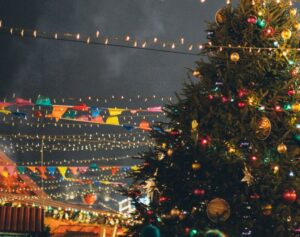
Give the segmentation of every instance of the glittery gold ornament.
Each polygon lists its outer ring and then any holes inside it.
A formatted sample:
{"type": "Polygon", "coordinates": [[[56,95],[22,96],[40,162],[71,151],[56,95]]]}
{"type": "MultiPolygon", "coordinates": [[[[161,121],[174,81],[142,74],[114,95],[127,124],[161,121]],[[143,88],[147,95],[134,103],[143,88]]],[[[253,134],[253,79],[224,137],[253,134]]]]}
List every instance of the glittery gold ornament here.
{"type": "Polygon", "coordinates": [[[298,22],[293,25],[293,26],[296,31],[299,31],[300,29],[300,23],[298,22]]]}
{"type": "Polygon", "coordinates": [[[175,216],[179,216],[181,212],[180,211],[177,207],[173,207],[175,208],[171,209],[170,214],[175,217],[175,216]]]}
{"type": "Polygon", "coordinates": [[[165,149],[167,145],[166,143],[162,143],[161,146],[164,150],[165,149]]]}
{"type": "Polygon", "coordinates": [[[262,117],[257,123],[256,129],[255,134],[256,132],[256,137],[260,140],[264,140],[268,138],[271,132],[271,124],[270,120],[266,117],[262,117]]]}
{"type": "Polygon", "coordinates": [[[207,210],[207,215],[210,220],[215,223],[219,222],[223,222],[227,220],[230,216],[231,213],[229,204],[223,199],[219,198],[215,198],[208,203],[207,210]]]}
{"type": "Polygon", "coordinates": [[[287,29],[283,30],[281,33],[281,37],[285,40],[287,40],[291,38],[292,34],[291,30],[287,29]]]}
{"type": "Polygon", "coordinates": [[[200,71],[196,70],[194,71],[193,71],[192,75],[195,77],[200,77],[201,75],[200,71]]]}
{"type": "Polygon", "coordinates": [[[295,8],[291,8],[293,9],[289,9],[291,10],[289,11],[291,16],[295,16],[297,13],[297,9],[295,8]]]}
{"type": "Polygon", "coordinates": [[[287,152],[287,146],[283,143],[282,143],[278,145],[277,148],[278,153],[282,154],[287,152]]]}
{"type": "Polygon", "coordinates": [[[262,209],[263,215],[267,216],[271,215],[272,211],[272,207],[273,209],[272,205],[268,204],[267,204],[263,206],[262,209]]]}
{"type": "Polygon", "coordinates": [[[197,130],[198,126],[198,124],[197,120],[193,120],[191,124],[192,131],[193,131],[197,130]]]}
{"type": "Polygon", "coordinates": [[[233,52],[232,54],[231,52],[230,59],[230,60],[234,62],[238,62],[240,58],[239,54],[237,52],[233,52]]]}
{"type": "Polygon", "coordinates": [[[167,151],[167,155],[170,157],[171,155],[172,157],[173,151],[172,149],[168,149],[167,151]]]}
{"type": "Polygon", "coordinates": [[[249,168],[245,166],[244,171],[243,169],[244,176],[242,180],[240,181],[247,183],[248,186],[252,185],[254,181],[254,179],[249,169],[247,169],[249,168]]]}
{"type": "Polygon", "coordinates": [[[224,11],[223,9],[219,9],[216,13],[215,16],[215,20],[218,25],[223,24],[225,22],[226,18],[223,12],[224,11]]]}
{"type": "Polygon", "coordinates": [[[300,112],[300,103],[296,103],[292,105],[292,111],[295,112],[300,112]]]}

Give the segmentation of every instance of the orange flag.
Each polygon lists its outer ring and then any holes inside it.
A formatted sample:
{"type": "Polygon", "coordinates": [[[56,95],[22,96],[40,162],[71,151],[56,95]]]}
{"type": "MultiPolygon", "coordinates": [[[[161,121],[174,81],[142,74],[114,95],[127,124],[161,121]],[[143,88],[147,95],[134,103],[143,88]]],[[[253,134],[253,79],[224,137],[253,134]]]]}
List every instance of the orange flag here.
{"type": "Polygon", "coordinates": [[[63,115],[67,110],[68,108],[66,106],[60,105],[53,105],[52,113],[51,114],[46,116],[48,118],[55,118],[56,121],[59,121],[63,115]]]}

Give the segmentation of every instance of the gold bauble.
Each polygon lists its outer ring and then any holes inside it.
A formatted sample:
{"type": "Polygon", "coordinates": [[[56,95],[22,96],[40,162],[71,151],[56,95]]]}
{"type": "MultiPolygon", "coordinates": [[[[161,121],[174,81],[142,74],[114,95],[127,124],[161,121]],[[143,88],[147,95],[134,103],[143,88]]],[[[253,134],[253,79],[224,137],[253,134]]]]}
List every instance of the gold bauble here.
{"type": "Polygon", "coordinates": [[[165,157],[166,156],[162,153],[158,153],[157,158],[159,161],[164,159],[165,157]]]}
{"type": "Polygon", "coordinates": [[[201,164],[196,162],[195,161],[192,165],[192,169],[195,170],[199,170],[201,168],[201,164]]]}
{"type": "Polygon", "coordinates": [[[215,16],[215,20],[218,25],[223,24],[225,22],[226,18],[224,15],[224,13],[222,13],[223,9],[219,9],[216,13],[215,16]]]}
{"type": "Polygon", "coordinates": [[[295,112],[300,112],[300,103],[296,103],[292,105],[292,111],[295,112]]]}
{"type": "Polygon", "coordinates": [[[266,117],[262,117],[257,123],[256,130],[255,128],[256,137],[260,140],[264,140],[268,138],[271,132],[271,124],[270,120],[266,117]]]}
{"type": "Polygon", "coordinates": [[[291,8],[293,9],[289,9],[291,10],[289,11],[291,16],[295,16],[297,13],[297,9],[295,8],[291,8]]]}
{"type": "Polygon", "coordinates": [[[176,206],[175,208],[171,209],[170,214],[173,216],[179,216],[181,212],[180,211],[176,206]]]}
{"type": "Polygon", "coordinates": [[[298,22],[293,25],[293,26],[296,31],[299,31],[300,29],[300,23],[298,22]]]}
{"type": "Polygon", "coordinates": [[[287,40],[291,38],[292,34],[291,30],[287,29],[283,30],[281,33],[281,37],[285,40],[287,40]]]}
{"type": "Polygon", "coordinates": [[[262,9],[258,11],[258,16],[263,16],[265,14],[265,10],[263,9],[262,9]]]}
{"type": "Polygon", "coordinates": [[[287,151],[287,146],[283,143],[279,144],[277,147],[277,151],[281,154],[288,152],[287,151]]]}
{"type": "Polygon", "coordinates": [[[270,215],[271,215],[272,211],[272,206],[273,205],[267,204],[263,206],[262,209],[263,215],[267,216],[270,215]]]}
{"type": "Polygon", "coordinates": [[[230,60],[234,62],[238,62],[240,58],[239,54],[237,52],[233,52],[232,54],[231,52],[230,59],[230,60]]]}
{"type": "Polygon", "coordinates": [[[210,220],[215,223],[217,223],[221,221],[223,222],[227,220],[230,216],[230,212],[231,213],[229,204],[223,199],[219,198],[215,198],[208,203],[207,210],[207,215],[210,220]]]}
{"type": "Polygon", "coordinates": [[[195,77],[200,77],[201,75],[200,71],[196,70],[194,71],[193,71],[192,75],[195,77]]]}
{"type": "Polygon", "coordinates": [[[167,151],[167,155],[170,157],[171,155],[172,157],[173,151],[172,149],[168,149],[167,151]]]}
{"type": "Polygon", "coordinates": [[[166,143],[162,143],[161,146],[164,150],[165,149],[167,145],[166,143]]]}

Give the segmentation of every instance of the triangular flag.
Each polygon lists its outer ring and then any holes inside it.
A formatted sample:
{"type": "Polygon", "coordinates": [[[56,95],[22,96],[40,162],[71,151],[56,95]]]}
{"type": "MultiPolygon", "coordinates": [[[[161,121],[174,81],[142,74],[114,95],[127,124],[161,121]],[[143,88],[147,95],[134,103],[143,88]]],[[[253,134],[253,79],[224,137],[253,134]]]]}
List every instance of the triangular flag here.
{"type": "Polygon", "coordinates": [[[113,108],[108,108],[108,109],[110,116],[115,116],[120,115],[124,110],[125,112],[125,109],[113,108]]]}
{"type": "Polygon", "coordinates": [[[11,114],[11,111],[2,109],[0,109],[0,113],[2,113],[6,115],[11,114]]]}
{"type": "Polygon", "coordinates": [[[35,173],[36,171],[36,166],[27,166],[27,170],[28,168],[31,172],[35,173]]]}
{"type": "Polygon", "coordinates": [[[17,170],[20,174],[24,174],[26,169],[26,167],[24,166],[17,166],[17,170]]]}
{"type": "Polygon", "coordinates": [[[10,176],[12,176],[14,174],[15,170],[15,166],[11,165],[12,166],[6,166],[6,170],[7,170],[10,176]]]}
{"type": "Polygon", "coordinates": [[[89,107],[85,104],[80,104],[72,107],[73,110],[82,111],[88,111],[89,109],[89,107]]]}
{"type": "Polygon", "coordinates": [[[78,167],[79,172],[82,174],[86,173],[88,169],[88,167],[78,167]]]}
{"type": "Polygon", "coordinates": [[[148,122],[144,120],[140,123],[139,128],[140,128],[144,130],[151,130],[149,122],[148,122]]]}
{"type": "Polygon", "coordinates": [[[16,112],[12,112],[12,115],[19,117],[26,117],[27,114],[23,112],[19,112],[15,111],[16,112]]]}
{"type": "Polygon", "coordinates": [[[76,121],[89,121],[89,115],[84,114],[86,115],[81,115],[76,118],[76,121]]]}
{"type": "Polygon", "coordinates": [[[136,114],[137,112],[137,110],[130,110],[131,115],[132,114],[136,114]]]}
{"type": "Polygon", "coordinates": [[[34,105],[31,101],[23,99],[24,98],[16,98],[15,101],[16,105],[19,106],[33,106],[34,105]]]}
{"type": "Polygon", "coordinates": [[[60,105],[53,105],[52,113],[51,114],[46,116],[48,118],[55,118],[56,121],[59,121],[63,115],[67,110],[68,108],[66,106],[60,105]]]}
{"type": "Polygon", "coordinates": [[[90,164],[89,168],[93,170],[98,170],[99,169],[97,164],[93,163],[91,164],[90,164]]]}
{"type": "Polygon", "coordinates": [[[66,111],[66,112],[63,116],[63,118],[67,118],[72,119],[76,118],[77,112],[78,111],[73,110],[70,110],[66,111]]]}
{"type": "Polygon", "coordinates": [[[119,125],[119,120],[117,116],[111,116],[113,117],[108,117],[106,121],[106,124],[111,125],[119,125]]]}
{"type": "Polygon", "coordinates": [[[71,172],[73,175],[77,175],[78,173],[78,168],[73,166],[71,166],[67,168],[71,171],[71,172]]]}
{"type": "Polygon", "coordinates": [[[104,123],[103,118],[102,116],[98,116],[96,117],[91,119],[92,122],[102,124],[104,123]]]}
{"type": "Polygon", "coordinates": [[[147,111],[152,112],[163,112],[162,107],[160,106],[156,106],[158,107],[151,107],[147,108],[147,111]]]}
{"type": "Polygon", "coordinates": [[[62,177],[65,178],[66,170],[67,172],[67,167],[65,166],[58,166],[57,168],[59,171],[62,177]]]}
{"type": "Polygon", "coordinates": [[[111,170],[112,175],[115,175],[120,169],[120,167],[112,167],[111,170]]]}
{"type": "Polygon", "coordinates": [[[95,107],[91,107],[90,109],[91,117],[93,118],[97,118],[95,117],[99,116],[100,112],[99,108],[95,107]]]}
{"type": "Polygon", "coordinates": [[[133,126],[129,125],[122,125],[122,127],[128,131],[131,131],[135,128],[133,126]]]}
{"type": "Polygon", "coordinates": [[[44,166],[40,166],[36,168],[39,170],[41,178],[43,179],[47,179],[47,177],[45,173],[46,173],[46,167],[44,166]]]}
{"type": "Polygon", "coordinates": [[[54,176],[55,175],[56,167],[50,166],[48,166],[47,169],[48,173],[52,176],[54,176]]]}
{"type": "Polygon", "coordinates": [[[3,169],[4,171],[5,166],[0,166],[0,173],[2,173],[3,169]]]}
{"type": "Polygon", "coordinates": [[[0,109],[4,109],[9,106],[13,105],[13,103],[5,102],[0,102],[0,109]]]}
{"type": "Polygon", "coordinates": [[[36,101],[35,104],[38,106],[52,106],[52,104],[50,98],[41,96],[39,96],[36,101]]]}

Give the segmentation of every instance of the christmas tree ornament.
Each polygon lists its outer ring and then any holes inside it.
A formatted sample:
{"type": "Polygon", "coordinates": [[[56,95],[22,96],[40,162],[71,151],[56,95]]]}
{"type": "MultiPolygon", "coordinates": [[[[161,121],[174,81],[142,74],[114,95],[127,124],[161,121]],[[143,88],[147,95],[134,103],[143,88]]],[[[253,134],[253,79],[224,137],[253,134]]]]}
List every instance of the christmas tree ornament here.
{"type": "Polygon", "coordinates": [[[84,194],[82,197],[84,203],[88,205],[92,205],[96,202],[97,198],[96,194],[94,193],[86,193],[88,194],[84,194]]]}
{"type": "Polygon", "coordinates": [[[213,222],[216,223],[221,222],[225,222],[230,217],[230,213],[231,213],[229,204],[223,199],[219,198],[215,198],[208,203],[207,210],[206,210],[208,218],[213,222]]]}
{"type": "Polygon", "coordinates": [[[196,131],[198,129],[198,125],[199,125],[197,121],[198,120],[193,120],[191,123],[191,127],[192,131],[196,131]]]}
{"type": "Polygon", "coordinates": [[[164,150],[167,146],[167,144],[166,143],[162,143],[161,146],[164,150]]]}
{"type": "Polygon", "coordinates": [[[299,31],[300,29],[300,22],[299,24],[298,22],[294,24],[293,27],[296,31],[299,31]]]}
{"type": "Polygon", "coordinates": [[[297,102],[293,104],[292,107],[292,111],[296,113],[299,112],[300,112],[300,103],[297,103],[297,102]]]}
{"type": "Polygon", "coordinates": [[[252,185],[254,181],[254,179],[250,171],[247,166],[245,166],[243,171],[244,175],[244,176],[241,181],[247,183],[248,186],[252,185]]]}
{"type": "Polygon", "coordinates": [[[297,199],[297,194],[295,190],[293,189],[288,189],[284,191],[282,197],[285,202],[289,204],[290,204],[294,203],[297,199]]]}
{"type": "Polygon", "coordinates": [[[173,153],[173,148],[172,150],[171,148],[167,150],[167,154],[170,158],[171,157],[173,153]]]}
{"type": "Polygon", "coordinates": [[[273,166],[273,173],[276,174],[278,173],[279,169],[280,169],[278,165],[274,165],[276,166],[273,166]]]}
{"type": "Polygon", "coordinates": [[[264,9],[260,9],[258,12],[258,16],[260,16],[260,17],[264,15],[265,14],[265,10],[264,9]]]}
{"type": "Polygon", "coordinates": [[[195,171],[199,170],[201,168],[201,164],[197,162],[194,162],[192,165],[192,169],[195,171]]]}
{"type": "Polygon", "coordinates": [[[192,74],[194,77],[200,77],[201,75],[200,71],[196,70],[194,70],[192,74]]]}
{"type": "Polygon", "coordinates": [[[273,37],[275,33],[275,29],[271,26],[269,26],[265,28],[262,33],[263,33],[263,36],[268,38],[273,37]]]}
{"type": "Polygon", "coordinates": [[[258,18],[256,24],[259,28],[264,29],[266,25],[266,21],[264,19],[260,18],[258,18]]]}
{"type": "Polygon", "coordinates": [[[266,117],[262,117],[262,118],[258,120],[256,127],[255,132],[257,139],[262,140],[264,140],[268,138],[271,132],[271,124],[270,120],[266,117]]]}
{"type": "Polygon", "coordinates": [[[189,237],[194,237],[198,235],[198,231],[195,229],[191,229],[189,233],[189,237]]]}
{"type": "Polygon", "coordinates": [[[175,217],[179,216],[181,212],[180,211],[177,207],[174,207],[173,210],[172,208],[170,212],[171,216],[175,217]]]}
{"type": "Polygon", "coordinates": [[[234,62],[238,62],[240,58],[239,54],[236,52],[234,52],[230,54],[230,60],[234,62]]]}
{"type": "Polygon", "coordinates": [[[289,12],[291,16],[296,16],[297,12],[297,9],[296,8],[292,8],[292,10],[291,8],[289,12]]]}
{"type": "Polygon", "coordinates": [[[291,38],[292,34],[291,30],[287,29],[284,29],[281,33],[281,35],[282,39],[287,40],[291,38]]]}
{"type": "Polygon", "coordinates": [[[198,189],[194,189],[193,193],[195,194],[193,195],[200,196],[204,196],[205,194],[205,190],[204,189],[196,188],[198,189]]]}
{"type": "Polygon", "coordinates": [[[147,226],[143,228],[141,233],[141,237],[160,237],[160,230],[156,227],[150,224],[150,225],[147,226]]]}
{"type": "Polygon", "coordinates": [[[272,210],[273,208],[271,204],[267,204],[262,207],[262,211],[263,215],[268,216],[272,214],[272,210]]]}
{"type": "Polygon", "coordinates": [[[282,143],[278,145],[277,148],[278,153],[283,154],[287,152],[287,146],[283,143],[282,143]]]}
{"type": "Polygon", "coordinates": [[[220,9],[216,12],[215,17],[215,21],[217,25],[219,25],[223,24],[226,20],[225,14],[224,13],[224,9],[220,9]]]}
{"type": "Polygon", "coordinates": [[[157,155],[157,160],[161,161],[162,160],[165,158],[165,154],[164,154],[161,152],[160,151],[157,155]]]}
{"type": "Polygon", "coordinates": [[[162,195],[159,199],[159,202],[163,203],[170,200],[170,198],[163,196],[162,195]]]}
{"type": "Polygon", "coordinates": [[[255,16],[250,16],[247,18],[247,22],[250,24],[256,24],[257,22],[257,17],[255,16]]]}
{"type": "Polygon", "coordinates": [[[222,232],[221,231],[216,229],[211,229],[213,230],[207,230],[209,231],[205,232],[204,237],[226,237],[226,235],[222,232]]]}

